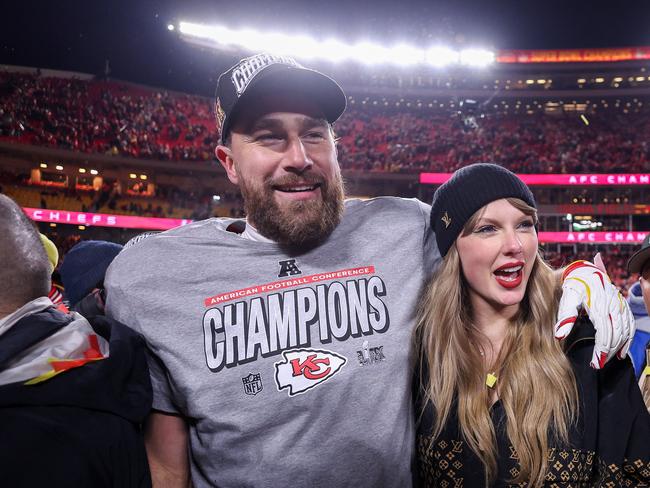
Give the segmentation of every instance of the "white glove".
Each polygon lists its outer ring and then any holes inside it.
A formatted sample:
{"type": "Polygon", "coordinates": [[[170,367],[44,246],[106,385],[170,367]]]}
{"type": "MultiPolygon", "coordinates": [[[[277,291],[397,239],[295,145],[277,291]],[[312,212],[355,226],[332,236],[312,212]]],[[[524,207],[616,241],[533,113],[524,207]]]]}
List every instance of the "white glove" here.
{"type": "Polygon", "coordinates": [[[560,340],[566,338],[571,331],[581,308],[586,312],[596,331],[594,351],[590,365],[595,369],[601,369],[608,360],[616,353],[620,360],[626,357],[635,331],[635,321],[627,303],[607,275],[599,253],[593,260],[598,266],[587,261],[575,261],[566,268],[562,276],[562,296],[560,300],[558,312],[558,321],[555,326],[555,337],[560,340]]]}

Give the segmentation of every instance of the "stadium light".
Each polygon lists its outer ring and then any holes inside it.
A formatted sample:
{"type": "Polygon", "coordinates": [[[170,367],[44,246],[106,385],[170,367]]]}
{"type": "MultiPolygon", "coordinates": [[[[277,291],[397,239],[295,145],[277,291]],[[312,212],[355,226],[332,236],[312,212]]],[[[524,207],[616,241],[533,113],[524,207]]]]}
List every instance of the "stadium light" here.
{"type": "Polygon", "coordinates": [[[379,64],[386,60],[387,54],[386,49],[379,45],[365,41],[352,46],[351,47],[351,51],[352,59],[358,62],[371,65],[374,64],[379,64]]]}
{"type": "Polygon", "coordinates": [[[320,43],[316,43],[314,54],[315,57],[323,59],[328,59],[335,62],[340,62],[350,58],[349,45],[335,39],[330,39],[320,43]]]}
{"type": "Polygon", "coordinates": [[[428,64],[437,67],[442,67],[459,62],[459,53],[449,48],[443,47],[432,47],[426,51],[425,55],[425,59],[428,64]]]}
{"type": "Polygon", "coordinates": [[[287,55],[305,59],[322,59],[333,62],[339,62],[348,60],[367,65],[388,64],[399,66],[409,66],[420,64],[441,67],[458,63],[468,66],[483,67],[495,62],[495,53],[487,50],[479,49],[468,49],[459,52],[447,47],[434,47],[423,49],[404,43],[391,46],[384,46],[365,40],[350,45],[335,39],[318,40],[306,35],[292,35],[275,32],[261,32],[248,28],[238,30],[218,25],[210,26],[183,21],[177,26],[182,38],[186,41],[217,49],[221,47],[231,46],[254,52],[265,52],[278,55],[287,55]]]}
{"type": "Polygon", "coordinates": [[[171,23],[167,25],[167,29],[170,31],[174,31],[175,30],[175,26],[171,23]]]}
{"type": "Polygon", "coordinates": [[[482,49],[466,49],[460,52],[460,62],[465,65],[479,67],[487,66],[495,61],[495,53],[482,49]]]}
{"type": "Polygon", "coordinates": [[[423,63],[425,59],[425,52],[419,49],[415,49],[407,44],[400,44],[388,49],[388,54],[395,64],[406,66],[423,63]]]}

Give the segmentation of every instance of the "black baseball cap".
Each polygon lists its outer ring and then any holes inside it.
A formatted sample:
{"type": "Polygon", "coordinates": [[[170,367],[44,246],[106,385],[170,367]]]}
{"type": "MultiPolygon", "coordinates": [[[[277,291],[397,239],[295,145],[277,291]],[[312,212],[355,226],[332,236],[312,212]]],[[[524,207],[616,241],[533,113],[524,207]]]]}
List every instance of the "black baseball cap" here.
{"type": "Polygon", "coordinates": [[[632,255],[627,264],[628,272],[631,273],[639,273],[642,271],[646,261],[650,259],[650,234],[649,232],[643,241],[640,249],[633,255],[632,255]]]}
{"type": "Polygon", "coordinates": [[[241,60],[227,71],[221,74],[218,80],[216,92],[216,114],[221,143],[224,143],[243,100],[255,94],[292,93],[303,94],[321,108],[328,122],[333,123],[339,118],[346,108],[346,97],[341,87],[331,78],[317,71],[302,66],[290,57],[267,54],[258,54],[241,60]]]}

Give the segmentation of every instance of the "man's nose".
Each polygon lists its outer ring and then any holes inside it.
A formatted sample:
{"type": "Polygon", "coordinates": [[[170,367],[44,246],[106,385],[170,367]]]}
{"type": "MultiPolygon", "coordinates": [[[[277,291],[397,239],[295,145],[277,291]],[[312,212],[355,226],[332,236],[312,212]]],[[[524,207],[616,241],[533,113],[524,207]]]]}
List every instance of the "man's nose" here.
{"type": "Polygon", "coordinates": [[[284,161],[284,167],[287,171],[302,172],[314,165],[313,162],[305,146],[299,137],[293,137],[288,140],[284,161]]]}

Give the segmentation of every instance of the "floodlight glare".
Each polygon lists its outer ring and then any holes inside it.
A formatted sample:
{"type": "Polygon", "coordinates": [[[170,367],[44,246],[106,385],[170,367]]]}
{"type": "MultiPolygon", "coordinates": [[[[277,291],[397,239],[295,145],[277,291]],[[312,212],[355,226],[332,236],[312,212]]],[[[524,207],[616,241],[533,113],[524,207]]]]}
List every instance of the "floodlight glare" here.
{"type": "Polygon", "coordinates": [[[449,48],[445,47],[432,47],[427,50],[425,54],[425,59],[426,63],[435,67],[443,67],[452,64],[458,63],[459,57],[459,53],[449,48]]]}
{"type": "Polygon", "coordinates": [[[236,46],[248,51],[293,56],[304,59],[323,59],[328,61],[337,62],[348,60],[369,65],[386,63],[401,66],[408,66],[422,64],[438,67],[461,63],[470,66],[485,66],[494,62],[495,56],[493,52],[477,49],[472,49],[460,52],[446,47],[434,47],[424,50],[402,43],[389,48],[365,40],[352,45],[333,39],[322,41],[303,35],[291,35],[279,33],[265,33],[256,31],[250,28],[235,30],[222,26],[209,26],[187,22],[179,22],[178,29],[183,40],[214,48],[221,46],[236,46]]]}
{"type": "Polygon", "coordinates": [[[390,63],[391,62],[398,65],[405,66],[423,63],[425,58],[424,53],[422,50],[415,48],[406,44],[400,44],[388,49],[390,63]]]}
{"type": "Polygon", "coordinates": [[[253,52],[270,52],[276,54],[287,54],[287,38],[281,34],[271,33],[264,34],[247,28],[240,31],[235,31],[229,35],[233,38],[230,43],[244,47],[253,52]]]}
{"type": "Polygon", "coordinates": [[[169,31],[173,31],[175,30],[175,26],[173,24],[169,24],[168,23],[167,28],[169,31]]]}
{"type": "Polygon", "coordinates": [[[350,47],[352,59],[358,62],[369,65],[378,64],[385,62],[387,57],[385,48],[376,44],[370,42],[364,41],[350,47]]]}
{"type": "Polygon", "coordinates": [[[467,49],[460,52],[460,63],[466,65],[471,66],[482,67],[491,64],[495,61],[495,57],[494,53],[486,50],[480,49],[467,49]]]}
{"type": "Polygon", "coordinates": [[[350,46],[340,41],[334,39],[331,39],[315,44],[314,49],[314,57],[325,59],[335,62],[340,62],[350,58],[351,57],[350,46]]]}

